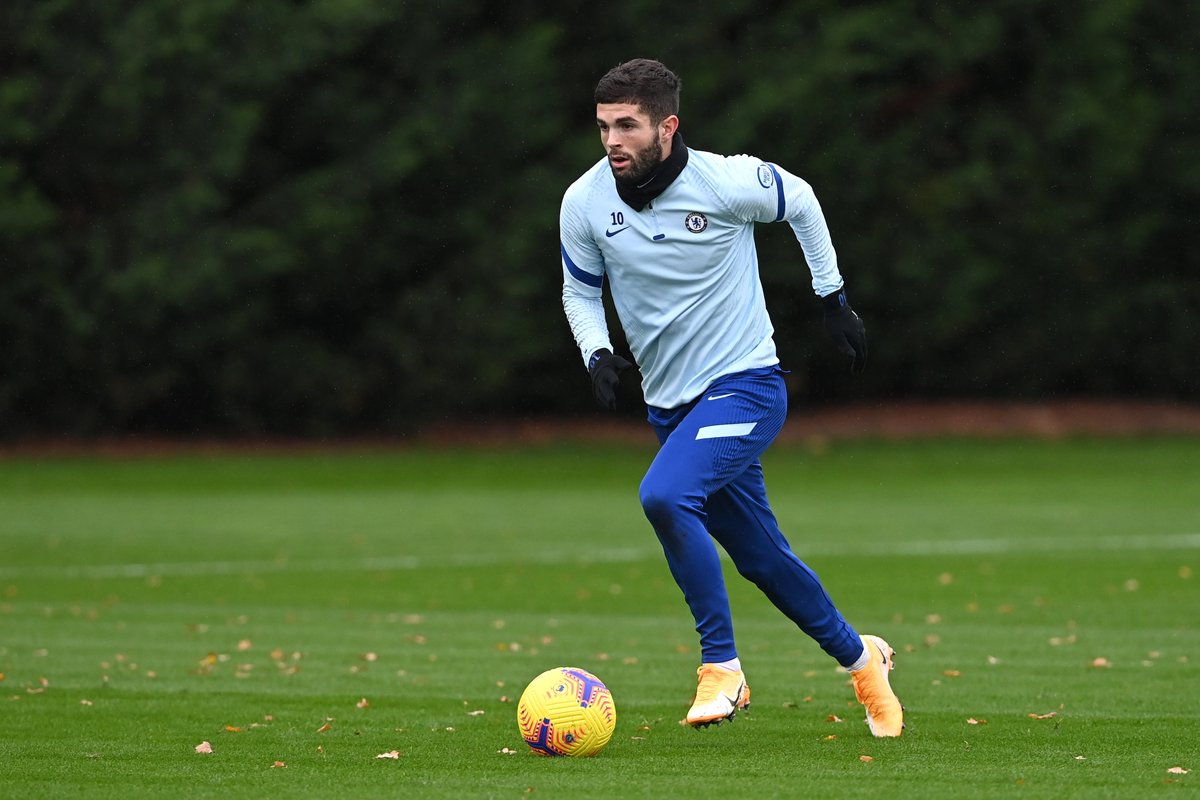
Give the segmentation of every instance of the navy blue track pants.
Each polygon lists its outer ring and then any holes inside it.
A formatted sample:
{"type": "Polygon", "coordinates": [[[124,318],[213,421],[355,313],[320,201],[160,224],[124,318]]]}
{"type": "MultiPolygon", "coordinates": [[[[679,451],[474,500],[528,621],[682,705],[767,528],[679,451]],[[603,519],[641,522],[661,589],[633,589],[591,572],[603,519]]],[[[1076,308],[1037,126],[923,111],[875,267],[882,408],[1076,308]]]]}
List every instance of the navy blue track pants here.
{"type": "Polygon", "coordinates": [[[782,370],[774,366],[720,377],[694,402],[674,409],[649,408],[649,418],[662,446],[641,483],[639,500],[663,547],[669,567],[694,616],[705,664],[737,658],[729,601],[714,540],[726,550],[740,574],[757,585],[772,603],[843,666],[851,665],[861,655],[863,646],[855,630],[843,619],[814,572],[793,553],[768,503],[760,457],[779,433],[787,414],[787,397],[782,370]]]}

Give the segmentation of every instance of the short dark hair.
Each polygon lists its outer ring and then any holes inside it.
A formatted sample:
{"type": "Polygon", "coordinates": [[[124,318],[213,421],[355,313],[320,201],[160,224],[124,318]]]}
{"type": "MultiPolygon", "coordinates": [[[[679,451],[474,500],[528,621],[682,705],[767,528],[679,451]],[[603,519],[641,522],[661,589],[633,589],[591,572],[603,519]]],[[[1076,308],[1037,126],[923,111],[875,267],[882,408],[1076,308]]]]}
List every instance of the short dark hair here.
{"type": "Polygon", "coordinates": [[[649,116],[652,123],[656,124],[670,115],[677,115],[679,110],[681,81],[671,70],[656,60],[638,58],[625,62],[609,70],[600,80],[595,88],[594,99],[597,104],[628,103],[636,105],[649,116]]]}

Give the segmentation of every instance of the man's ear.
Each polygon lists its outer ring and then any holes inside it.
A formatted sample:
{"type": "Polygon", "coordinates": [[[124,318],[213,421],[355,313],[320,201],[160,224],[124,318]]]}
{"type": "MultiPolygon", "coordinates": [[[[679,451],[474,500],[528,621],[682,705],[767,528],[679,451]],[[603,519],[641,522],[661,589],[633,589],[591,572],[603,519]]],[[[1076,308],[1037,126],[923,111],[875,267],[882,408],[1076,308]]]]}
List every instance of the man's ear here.
{"type": "Polygon", "coordinates": [[[675,115],[669,115],[660,122],[659,127],[660,139],[665,142],[672,139],[679,126],[679,118],[675,115]]]}

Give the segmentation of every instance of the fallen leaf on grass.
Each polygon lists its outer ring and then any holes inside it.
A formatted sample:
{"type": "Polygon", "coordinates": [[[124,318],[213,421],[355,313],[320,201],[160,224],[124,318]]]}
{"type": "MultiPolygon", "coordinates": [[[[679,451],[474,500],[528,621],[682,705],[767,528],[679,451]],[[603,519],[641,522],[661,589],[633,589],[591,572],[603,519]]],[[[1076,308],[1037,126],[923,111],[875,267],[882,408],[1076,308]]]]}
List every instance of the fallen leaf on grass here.
{"type": "Polygon", "coordinates": [[[946,677],[957,678],[961,676],[961,671],[952,669],[947,669],[943,673],[946,677]]]}
{"type": "Polygon", "coordinates": [[[376,756],[376,759],[400,759],[400,754],[397,750],[394,750],[383,753],[376,756]]]}
{"type": "Polygon", "coordinates": [[[319,728],[318,728],[316,732],[321,733],[326,732],[332,729],[332,725],[330,722],[326,722],[319,728]]]}
{"type": "Polygon", "coordinates": [[[497,751],[498,754],[513,755],[517,753],[518,751],[505,747],[497,751]]]}
{"type": "Polygon", "coordinates": [[[1096,657],[1091,663],[1092,668],[1108,668],[1112,666],[1112,663],[1107,658],[1101,657],[1096,657]]]}
{"type": "Polygon", "coordinates": [[[235,733],[239,733],[244,732],[242,728],[237,726],[225,725],[225,732],[235,733]]]}
{"type": "Polygon", "coordinates": [[[287,766],[285,762],[281,761],[275,761],[271,766],[271,768],[286,768],[287,766]]]}
{"type": "Polygon", "coordinates": [[[1185,774],[1189,774],[1190,770],[1178,766],[1167,768],[1167,772],[1171,774],[1177,774],[1181,775],[1185,774]]]}
{"type": "Polygon", "coordinates": [[[1057,716],[1057,711],[1052,711],[1045,714],[1029,713],[1027,716],[1032,719],[1040,720],[1052,718],[1057,716]]]}
{"type": "Polygon", "coordinates": [[[368,700],[364,697],[357,702],[356,705],[357,708],[362,709],[368,708],[370,704],[369,704],[368,700]]]}
{"type": "Polygon", "coordinates": [[[474,717],[481,716],[485,714],[485,710],[479,709],[468,712],[468,715],[474,717]]]}
{"type": "Polygon", "coordinates": [[[873,761],[875,759],[869,755],[860,755],[859,759],[861,762],[868,763],[873,761]]]}
{"type": "Polygon", "coordinates": [[[194,748],[195,752],[199,754],[213,754],[213,749],[209,741],[203,741],[194,748]]]}
{"type": "Polygon", "coordinates": [[[843,720],[835,714],[830,714],[827,718],[827,722],[836,723],[841,723],[843,720]]]}
{"type": "Polygon", "coordinates": [[[969,718],[965,721],[970,725],[984,725],[988,724],[986,719],[981,719],[969,718]]]}
{"type": "Polygon", "coordinates": [[[823,741],[830,741],[835,740],[839,737],[835,734],[830,734],[823,737],[822,738],[823,741]]]}
{"type": "Polygon", "coordinates": [[[92,706],[93,702],[88,699],[81,699],[80,704],[80,705],[87,706],[92,706]]]}

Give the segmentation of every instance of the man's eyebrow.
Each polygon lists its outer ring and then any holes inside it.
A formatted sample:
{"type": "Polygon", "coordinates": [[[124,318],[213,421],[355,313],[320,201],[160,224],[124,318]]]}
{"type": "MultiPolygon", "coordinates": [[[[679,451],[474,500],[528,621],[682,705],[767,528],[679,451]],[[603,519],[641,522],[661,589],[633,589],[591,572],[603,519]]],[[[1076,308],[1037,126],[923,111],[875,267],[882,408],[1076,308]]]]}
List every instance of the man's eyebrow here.
{"type": "MultiPolygon", "coordinates": [[[[638,118],[634,116],[622,116],[613,121],[613,124],[628,123],[638,123],[638,118]]],[[[596,119],[597,124],[607,124],[605,121],[598,117],[596,119]]]]}

